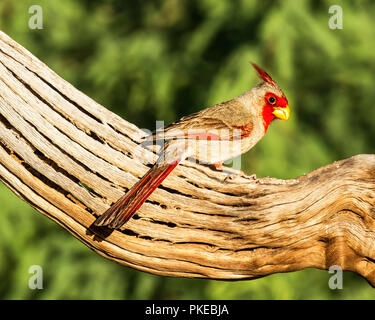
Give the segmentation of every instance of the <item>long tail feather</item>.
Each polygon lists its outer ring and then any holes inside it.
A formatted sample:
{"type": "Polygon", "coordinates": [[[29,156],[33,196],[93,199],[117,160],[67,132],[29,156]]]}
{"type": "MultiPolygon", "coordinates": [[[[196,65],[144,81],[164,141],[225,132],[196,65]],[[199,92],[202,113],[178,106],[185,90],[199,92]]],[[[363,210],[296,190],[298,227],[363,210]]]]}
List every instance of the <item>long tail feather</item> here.
{"type": "Polygon", "coordinates": [[[107,226],[110,228],[115,229],[119,228],[131,218],[147,199],[150,195],[163,181],[178,164],[180,160],[175,161],[175,162],[167,164],[156,164],[125,194],[113,205],[97,219],[94,223],[97,226],[107,226]]]}

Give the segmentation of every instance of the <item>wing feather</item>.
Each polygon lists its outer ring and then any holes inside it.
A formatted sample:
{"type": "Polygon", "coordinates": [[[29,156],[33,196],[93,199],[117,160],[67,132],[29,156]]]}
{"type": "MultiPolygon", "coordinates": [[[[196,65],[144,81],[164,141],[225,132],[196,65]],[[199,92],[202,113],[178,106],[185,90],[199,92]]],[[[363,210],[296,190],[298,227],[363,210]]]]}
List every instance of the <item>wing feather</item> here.
{"type": "Polygon", "coordinates": [[[172,139],[195,139],[218,140],[233,140],[242,138],[249,135],[253,129],[252,122],[246,123],[242,113],[240,117],[236,117],[242,109],[243,105],[236,101],[231,101],[221,103],[211,107],[181,118],[180,120],[170,124],[163,129],[154,133],[153,140],[172,139]],[[229,121],[233,120],[235,118],[235,124],[231,124],[229,121]]]}

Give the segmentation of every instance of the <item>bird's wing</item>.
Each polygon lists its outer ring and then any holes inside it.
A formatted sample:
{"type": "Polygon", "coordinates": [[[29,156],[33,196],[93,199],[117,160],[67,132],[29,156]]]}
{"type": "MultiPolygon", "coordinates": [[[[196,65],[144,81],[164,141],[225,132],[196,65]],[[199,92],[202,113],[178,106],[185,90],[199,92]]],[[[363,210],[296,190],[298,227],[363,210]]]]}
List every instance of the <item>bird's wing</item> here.
{"type": "Polygon", "coordinates": [[[153,136],[153,140],[170,139],[194,139],[217,140],[233,140],[242,138],[245,136],[249,135],[253,128],[252,122],[245,123],[243,117],[233,125],[230,120],[234,118],[233,117],[237,110],[236,106],[232,101],[219,104],[184,117],[160,130],[156,131],[153,136]]]}

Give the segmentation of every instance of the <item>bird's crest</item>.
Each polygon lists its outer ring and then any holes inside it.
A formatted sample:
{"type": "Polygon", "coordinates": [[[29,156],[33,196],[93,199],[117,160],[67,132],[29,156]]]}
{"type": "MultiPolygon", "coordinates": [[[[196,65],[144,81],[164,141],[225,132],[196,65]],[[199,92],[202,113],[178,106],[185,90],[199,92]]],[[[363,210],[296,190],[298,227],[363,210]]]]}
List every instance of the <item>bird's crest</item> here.
{"type": "Polygon", "coordinates": [[[251,64],[257,72],[258,75],[263,81],[268,83],[272,85],[275,85],[275,83],[271,76],[260,67],[254,63],[252,62],[250,62],[251,64]]]}

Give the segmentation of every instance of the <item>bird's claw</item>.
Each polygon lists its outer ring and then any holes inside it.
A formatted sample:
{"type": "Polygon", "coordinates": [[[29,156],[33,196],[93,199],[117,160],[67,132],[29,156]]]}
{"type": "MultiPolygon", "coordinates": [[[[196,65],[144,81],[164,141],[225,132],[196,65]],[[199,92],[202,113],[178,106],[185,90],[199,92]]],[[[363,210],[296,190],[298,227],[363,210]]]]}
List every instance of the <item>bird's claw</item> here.
{"type": "Polygon", "coordinates": [[[252,180],[257,181],[257,178],[256,174],[253,174],[249,176],[245,174],[242,170],[240,174],[229,174],[225,177],[224,182],[232,181],[230,182],[232,182],[237,179],[241,179],[252,180]]]}
{"type": "Polygon", "coordinates": [[[256,174],[251,174],[253,175],[248,176],[249,179],[258,180],[256,174]]]}

